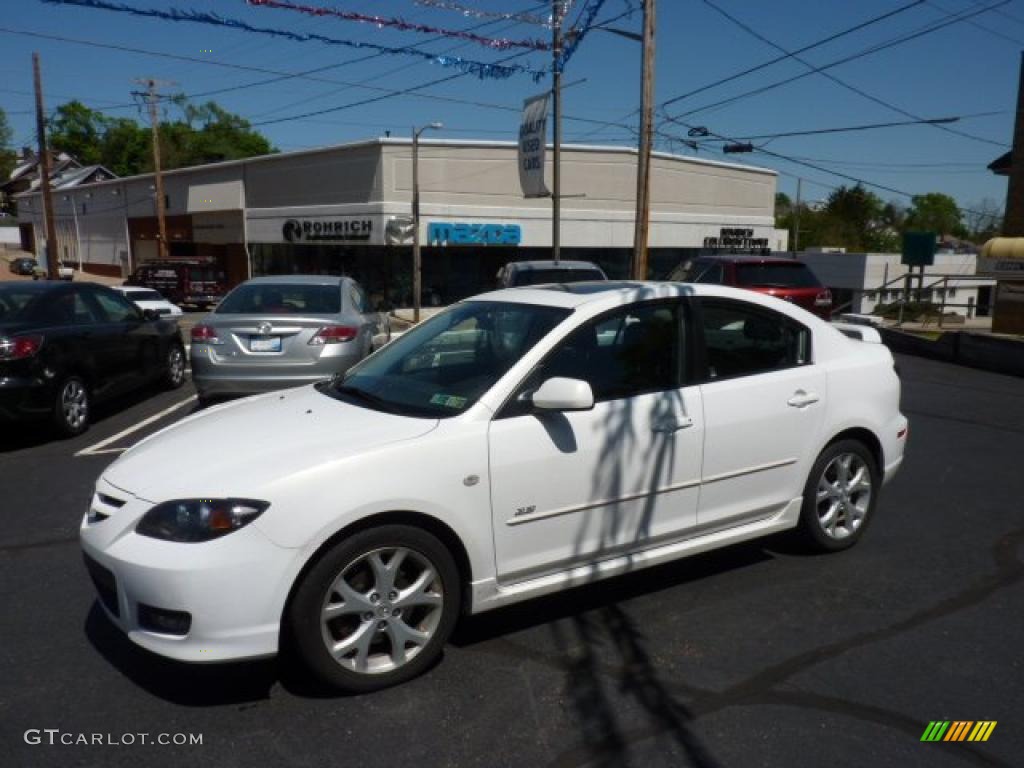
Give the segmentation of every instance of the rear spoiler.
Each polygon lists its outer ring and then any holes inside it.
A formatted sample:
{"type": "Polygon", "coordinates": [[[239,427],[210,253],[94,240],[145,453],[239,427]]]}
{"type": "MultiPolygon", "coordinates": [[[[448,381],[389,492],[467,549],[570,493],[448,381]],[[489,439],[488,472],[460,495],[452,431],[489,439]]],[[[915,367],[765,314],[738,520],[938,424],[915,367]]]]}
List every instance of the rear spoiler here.
{"type": "Polygon", "coordinates": [[[874,328],[866,325],[838,322],[830,322],[831,326],[848,337],[863,342],[879,344],[883,343],[880,333],[874,328]]]}

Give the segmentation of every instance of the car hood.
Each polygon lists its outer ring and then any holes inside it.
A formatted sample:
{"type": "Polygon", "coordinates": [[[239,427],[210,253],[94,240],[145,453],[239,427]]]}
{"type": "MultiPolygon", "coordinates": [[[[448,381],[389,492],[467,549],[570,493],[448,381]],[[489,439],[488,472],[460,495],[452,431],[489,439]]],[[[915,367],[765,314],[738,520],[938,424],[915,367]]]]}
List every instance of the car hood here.
{"type": "Polygon", "coordinates": [[[259,497],[260,490],[282,478],[321,464],[335,462],[391,443],[413,439],[432,431],[439,422],[435,419],[414,418],[390,414],[343,402],[320,393],[312,385],[223,404],[200,412],[139,442],[105,471],[103,480],[140,498],[155,503],[175,498],[216,497],[259,497]]]}

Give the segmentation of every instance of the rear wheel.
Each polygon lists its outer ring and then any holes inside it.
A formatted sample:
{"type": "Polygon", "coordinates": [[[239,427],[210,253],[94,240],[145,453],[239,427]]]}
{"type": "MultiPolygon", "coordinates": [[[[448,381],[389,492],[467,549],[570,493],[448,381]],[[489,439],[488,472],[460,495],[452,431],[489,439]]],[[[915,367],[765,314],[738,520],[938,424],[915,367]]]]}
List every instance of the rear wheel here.
{"type": "Polygon", "coordinates": [[[163,377],[164,386],[168,389],[176,389],[181,387],[185,379],[185,354],[182,345],[174,341],[169,348],[165,360],[165,365],[163,377]]]}
{"type": "Polygon", "coordinates": [[[64,379],[58,388],[53,413],[53,421],[59,433],[65,436],[73,436],[81,434],[88,429],[90,414],[90,401],[88,389],[82,377],[72,375],[64,379]]]}
{"type": "Polygon", "coordinates": [[[424,671],[438,658],[454,626],[459,610],[459,577],[452,555],[438,539],[421,529],[397,524],[365,530],[341,541],[314,565],[300,584],[289,607],[287,620],[299,655],[317,677],[336,688],[351,692],[368,692],[409,680],[424,671]]]}
{"type": "Polygon", "coordinates": [[[805,540],[818,551],[839,551],[853,546],[859,539],[872,518],[880,485],[879,473],[873,456],[866,446],[856,440],[842,440],[828,446],[817,459],[806,484],[799,528],[805,540]]]}

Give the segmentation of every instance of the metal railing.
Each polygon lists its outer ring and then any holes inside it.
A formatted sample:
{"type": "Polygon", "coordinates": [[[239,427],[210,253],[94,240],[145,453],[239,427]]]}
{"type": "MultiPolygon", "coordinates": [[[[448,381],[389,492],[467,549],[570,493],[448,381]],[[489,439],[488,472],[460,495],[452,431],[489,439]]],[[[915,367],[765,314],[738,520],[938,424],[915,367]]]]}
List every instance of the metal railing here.
{"type": "MultiPolygon", "coordinates": [[[[893,285],[902,284],[902,289],[898,298],[899,312],[897,320],[897,327],[902,326],[904,311],[910,297],[916,295],[916,301],[920,303],[925,292],[931,293],[937,286],[941,285],[940,294],[939,312],[936,326],[942,328],[946,307],[962,307],[976,312],[983,307],[990,313],[992,304],[983,305],[974,302],[954,303],[947,301],[950,281],[963,282],[993,282],[991,277],[958,274],[932,275],[914,275],[909,273],[894,278],[875,288],[861,290],[861,294],[877,294],[893,285]],[[938,278],[927,285],[923,285],[924,278],[938,278]],[[916,289],[911,286],[914,282],[920,283],[916,289]]],[[[850,300],[831,311],[833,317],[851,308],[857,299],[850,300]]],[[[923,324],[928,325],[927,318],[923,324]]]]}

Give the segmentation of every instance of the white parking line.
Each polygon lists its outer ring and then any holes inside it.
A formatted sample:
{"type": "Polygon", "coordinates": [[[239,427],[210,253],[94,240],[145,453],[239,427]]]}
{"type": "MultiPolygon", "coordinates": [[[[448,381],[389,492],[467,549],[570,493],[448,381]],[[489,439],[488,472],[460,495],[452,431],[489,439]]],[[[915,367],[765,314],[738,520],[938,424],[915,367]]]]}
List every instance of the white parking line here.
{"type": "Polygon", "coordinates": [[[155,414],[120,432],[99,442],[81,450],[73,455],[76,457],[120,452],[127,449],[116,448],[103,450],[109,445],[159,420],[188,404],[197,400],[197,395],[193,395],[155,414]]]}

